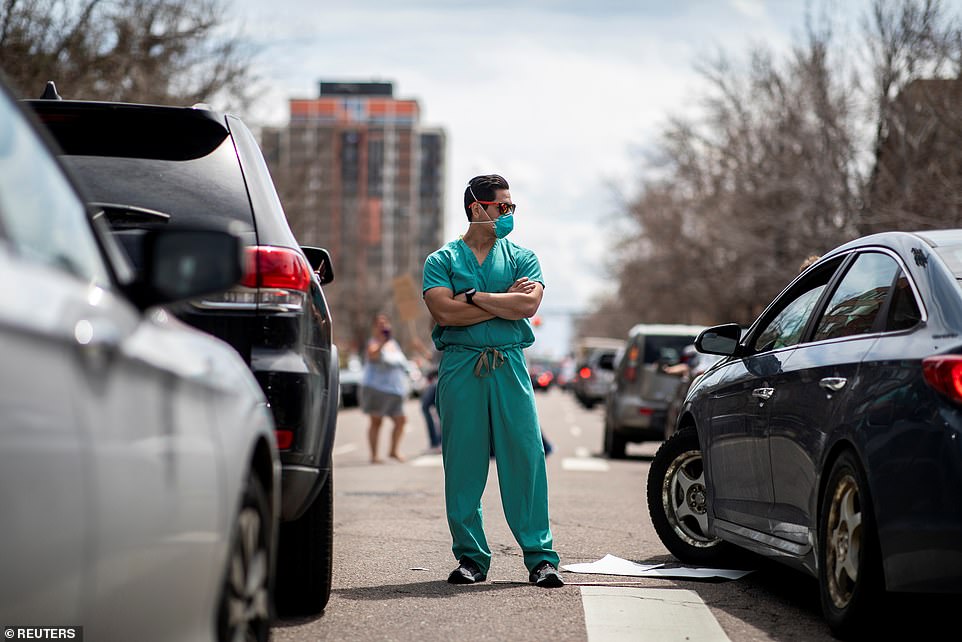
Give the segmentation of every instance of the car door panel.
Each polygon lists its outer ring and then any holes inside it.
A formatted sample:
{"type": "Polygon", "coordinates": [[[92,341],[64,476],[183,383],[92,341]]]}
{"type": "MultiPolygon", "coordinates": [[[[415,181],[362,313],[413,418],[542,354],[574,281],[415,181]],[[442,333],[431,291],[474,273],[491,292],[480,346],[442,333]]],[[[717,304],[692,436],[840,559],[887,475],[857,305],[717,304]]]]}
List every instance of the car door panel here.
{"type": "Polygon", "coordinates": [[[809,533],[816,528],[819,467],[824,449],[832,432],[838,429],[837,422],[842,420],[852,398],[859,396],[861,383],[859,373],[861,362],[878,340],[877,334],[839,340],[800,345],[795,351],[776,387],[770,418],[770,449],[774,499],[772,513],[773,534],[802,544],[809,543],[809,533]]]}
{"type": "Polygon", "coordinates": [[[712,375],[715,382],[712,387],[706,446],[708,463],[709,486],[713,495],[711,503],[716,517],[758,530],[767,531],[769,527],[768,515],[773,498],[772,493],[770,459],[767,448],[767,426],[769,403],[755,395],[756,390],[770,387],[771,379],[782,371],[784,362],[790,357],[792,350],[781,350],[734,360],[724,365],[712,375]]]}
{"type": "Polygon", "coordinates": [[[4,408],[0,431],[0,504],[4,509],[0,539],[0,578],[17,578],[16,582],[0,581],[0,621],[7,625],[32,625],[44,621],[75,622],[80,613],[81,597],[89,579],[86,567],[92,504],[89,480],[89,446],[87,430],[78,414],[77,380],[82,378],[75,329],[82,316],[90,289],[88,284],[55,270],[21,261],[0,244],[0,274],[4,274],[4,299],[0,309],[0,345],[4,345],[3,379],[0,383],[0,408],[4,408]]]}
{"type": "Polygon", "coordinates": [[[108,635],[137,630],[150,640],[150,631],[171,631],[171,622],[182,623],[186,634],[192,622],[185,614],[196,613],[210,591],[209,568],[219,565],[216,554],[223,514],[210,506],[227,508],[220,499],[217,446],[213,418],[207,410],[210,392],[200,380],[209,369],[201,343],[187,350],[181,337],[187,330],[160,310],[143,317],[125,301],[108,295],[98,304],[99,322],[112,321],[116,334],[114,351],[85,389],[86,409],[92,433],[94,472],[91,480],[98,504],[96,541],[93,547],[93,589],[90,594],[91,630],[108,635]]]}

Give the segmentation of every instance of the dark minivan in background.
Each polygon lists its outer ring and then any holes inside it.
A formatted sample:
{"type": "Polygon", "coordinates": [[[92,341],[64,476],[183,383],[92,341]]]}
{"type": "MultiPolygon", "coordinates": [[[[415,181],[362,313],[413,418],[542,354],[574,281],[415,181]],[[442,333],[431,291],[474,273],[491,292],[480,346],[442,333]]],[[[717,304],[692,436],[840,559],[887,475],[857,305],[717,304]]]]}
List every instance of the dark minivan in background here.
{"type": "Polygon", "coordinates": [[[135,268],[143,263],[138,240],[149,231],[171,226],[227,224],[244,227],[247,268],[242,284],[226,292],[197,299],[170,308],[180,319],[231,344],[253,371],[273,410],[282,465],[282,499],[276,594],[278,611],[287,614],[318,613],[326,606],[331,589],[333,513],[332,452],[338,403],[338,355],[332,340],[331,315],[321,286],[334,278],[329,254],[324,249],[300,247],[290,228],[255,137],[238,117],[215,112],[205,106],[181,107],[61,100],[50,82],[44,99],[27,101],[63,149],[62,161],[77,177],[92,208],[102,211],[116,239],[128,252],[135,268]]]}

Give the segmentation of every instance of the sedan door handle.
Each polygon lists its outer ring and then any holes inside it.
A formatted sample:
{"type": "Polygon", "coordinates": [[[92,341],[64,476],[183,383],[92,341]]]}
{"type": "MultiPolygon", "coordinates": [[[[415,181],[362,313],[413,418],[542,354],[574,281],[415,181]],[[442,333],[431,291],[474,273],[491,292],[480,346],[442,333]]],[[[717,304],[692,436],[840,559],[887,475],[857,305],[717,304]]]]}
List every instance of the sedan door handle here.
{"type": "Polygon", "coordinates": [[[770,399],[774,393],[774,388],[760,388],[752,390],[752,397],[765,401],[770,399]]]}
{"type": "Polygon", "coordinates": [[[827,377],[819,380],[819,386],[827,390],[834,391],[840,391],[846,384],[848,379],[839,377],[827,377]]]}

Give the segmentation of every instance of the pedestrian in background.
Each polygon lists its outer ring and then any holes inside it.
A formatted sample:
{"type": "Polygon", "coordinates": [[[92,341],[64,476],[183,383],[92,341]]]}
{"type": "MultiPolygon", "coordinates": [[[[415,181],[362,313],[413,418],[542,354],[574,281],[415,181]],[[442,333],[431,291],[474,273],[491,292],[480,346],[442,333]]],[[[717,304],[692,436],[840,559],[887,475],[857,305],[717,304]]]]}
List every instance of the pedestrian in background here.
{"type": "Polygon", "coordinates": [[[437,369],[433,367],[425,373],[428,382],[422,394],[421,401],[421,407],[427,429],[429,441],[429,454],[440,454],[442,445],[440,433],[435,417],[437,411],[436,402],[437,378],[437,369]]]}
{"type": "Polygon", "coordinates": [[[377,453],[380,429],[384,417],[390,417],[393,422],[393,428],[389,456],[399,461],[405,460],[399,449],[405,425],[403,402],[408,393],[409,377],[407,370],[407,359],[398,343],[392,336],[391,322],[385,314],[379,314],[375,318],[372,330],[372,335],[367,344],[360,393],[361,410],[370,416],[369,439],[372,464],[382,462],[377,453]]]}
{"type": "Polygon", "coordinates": [[[452,550],[460,565],[447,578],[451,584],[472,584],[486,579],[491,557],[482,524],[481,500],[488,474],[490,449],[494,449],[505,517],[522,551],[530,582],[543,587],[563,586],[549,523],[545,456],[532,387],[523,351],[535,342],[530,319],[536,314],[543,295],[543,278],[536,254],[503,238],[512,230],[515,210],[507,181],[497,174],[472,178],[464,194],[464,206],[470,229],[458,240],[450,242],[425,259],[422,290],[426,304],[436,324],[432,334],[437,349],[442,350],[437,389],[437,406],[440,415],[447,518],[453,541],[452,550]]]}

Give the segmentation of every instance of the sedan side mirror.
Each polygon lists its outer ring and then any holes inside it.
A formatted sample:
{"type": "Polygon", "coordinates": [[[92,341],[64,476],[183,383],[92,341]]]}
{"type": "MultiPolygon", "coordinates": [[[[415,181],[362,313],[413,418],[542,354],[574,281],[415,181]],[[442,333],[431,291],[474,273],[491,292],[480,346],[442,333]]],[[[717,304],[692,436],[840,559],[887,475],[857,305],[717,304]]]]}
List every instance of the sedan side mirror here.
{"type": "Polygon", "coordinates": [[[318,274],[321,284],[325,285],[332,282],[334,278],[333,262],[327,249],[307,246],[302,246],[301,248],[313,270],[318,274]]]}
{"type": "Polygon", "coordinates": [[[227,231],[188,228],[176,229],[165,228],[160,230],[150,230],[144,235],[141,246],[142,261],[137,279],[125,288],[131,301],[141,310],[157,305],[174,302],[229,289],[241,280],[244,273],[244,249],[240,236],[227,231]]]}
{"type": "Polygon", "coordinates": [[[738,324],[732,323],[708,328],[700,333],[696,340],[695,345],[697,351],[702,353],[726,356],[735,355],[738,351],[742,328],[738,324]]]}

